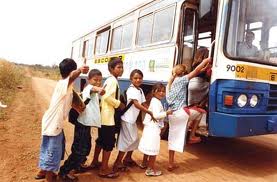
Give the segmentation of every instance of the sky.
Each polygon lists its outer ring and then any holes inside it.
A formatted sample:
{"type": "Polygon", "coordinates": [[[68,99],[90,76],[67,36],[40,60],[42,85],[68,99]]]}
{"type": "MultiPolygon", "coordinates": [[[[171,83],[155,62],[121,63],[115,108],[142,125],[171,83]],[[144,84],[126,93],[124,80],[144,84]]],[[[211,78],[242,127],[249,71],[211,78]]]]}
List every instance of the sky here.
{"type": "Polygon", "coordinates": [[[33,64],[52,65],[57,64],[65,58],[71,56],[71,47],[72,41],[91,31],[112,19],[139,5],[148,0],[0,0],[0,57],[12,62],[28,64],[33,64]]]}

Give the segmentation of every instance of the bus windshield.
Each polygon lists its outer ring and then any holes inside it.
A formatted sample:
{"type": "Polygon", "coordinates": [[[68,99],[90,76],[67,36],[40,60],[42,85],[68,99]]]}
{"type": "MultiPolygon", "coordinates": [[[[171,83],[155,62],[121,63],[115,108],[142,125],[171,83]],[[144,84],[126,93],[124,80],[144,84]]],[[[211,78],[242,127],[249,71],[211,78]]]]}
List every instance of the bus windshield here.
{"type": "Polygon", "coordinates": [[[229,4],[229,12],[230,14],[226,32],[225,51],[227,54],[227,56],[233,58],[237,60],[241,60],[277,66],[277,0],[232,0],[229,4]]]}

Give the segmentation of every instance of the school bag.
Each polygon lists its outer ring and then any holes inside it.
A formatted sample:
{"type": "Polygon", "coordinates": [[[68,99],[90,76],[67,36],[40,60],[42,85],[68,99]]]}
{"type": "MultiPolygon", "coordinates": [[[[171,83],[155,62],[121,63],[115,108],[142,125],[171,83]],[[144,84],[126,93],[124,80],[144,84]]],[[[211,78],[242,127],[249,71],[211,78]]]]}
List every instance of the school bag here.
{"type": "Polygon", "coordinates": [[[77,120],[80,114],[81,113],[85,110],[86,106],[89,102],[92,99],[87,98],[84,102],[82,99],[82,95],[80,95],[75,91],[73,89],[73,94],[72,107],[69,112],[69,114],[68,121],[74,125],[78,124],[78,121],[77,120]]]}
{"type": "Polygon", "coordinates": [[[126,107],[127,101],[127,97],[126,92],[127,90],[123,92],[124,93],[119,95],[119,88],[117,85],[116,94],[116,99],[119,98],[120,98],[120,102],[124,104],[126,106],[122,111],[120,108],[116,108],[115,111],[114,117],[115,125],[115,132],[119,134],[121,126],[121,116],[133,105],[133,101],[131,100],[126,107]]]}

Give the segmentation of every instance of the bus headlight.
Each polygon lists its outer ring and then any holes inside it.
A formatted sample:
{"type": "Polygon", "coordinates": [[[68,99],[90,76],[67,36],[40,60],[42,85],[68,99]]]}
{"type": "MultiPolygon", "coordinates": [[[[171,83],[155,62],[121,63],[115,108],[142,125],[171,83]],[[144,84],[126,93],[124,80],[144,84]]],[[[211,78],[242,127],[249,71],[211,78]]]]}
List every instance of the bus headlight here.
{"type": "Polygon", "coordinates": [[[240,107],[244,107],[246,105],[247,101],[247,96],[244,94],[242,94],[238,97],[237,101],[237,105],[240,107]]]}
{"type": "Polygon", "coordinates": [[[255,107],[257,105],[258,101],[258,96],[256,95],[252,95],[251,99],[250,100],[250,105],[251,107],[255,107]]]}

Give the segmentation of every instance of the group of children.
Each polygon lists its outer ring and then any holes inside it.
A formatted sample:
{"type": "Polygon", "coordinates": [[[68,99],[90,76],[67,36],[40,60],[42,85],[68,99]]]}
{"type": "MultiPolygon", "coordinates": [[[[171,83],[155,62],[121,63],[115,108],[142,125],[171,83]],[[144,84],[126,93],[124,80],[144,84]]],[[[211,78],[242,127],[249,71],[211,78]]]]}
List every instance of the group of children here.
{"type": "MultiPolygon", "coordinates": [[[[76,63],[71,59],[66,59],[61,62],[59,66],[61,75],[63,79],[58,82],[52,97],[49,108],[44,115],[42,119],[42,140],[39,164],[40,172],[36,175],[36,179],[46,178],[49,182],[55,181],[56,177],[55,172],[59,171],[59,177],[64,181],[78,181],[77,177],[71,173],[72,170],[79,171],[85,171],[91,169],[99,169],[98,176],[106,178],[115,178],[119,176],[119,172],[128,170],[128,167],[136,165],[145,170],[145,175],[150,176],[159,176],[163,173],[155,167],[155,161],[160,149],[160,134],[164,124],[164,118],[169,117],[169,135],[168,139],[169,153],[169,161],[168,170],[171,171],[178,167],[174,162],[174,151],[184,152],[185,136],[187,122],[196,120],[197,124],[204,113],[194,108],[187,107],[186,100],[187,85],[190,79],[194,77],[201,72],[210,61],[206,59],[195,68],[195,70],[186,75],[186,66],[177,65],[173,70],[172,75],[166,88],[162,83],[155,83],[152,88],[152,98],[149,107],[145,104],[146,100],[143,92],[140,87],[143,81],[143,73],[138,69],[133,70],[130,75],[131,84],[126,92],[127,98],[127,106],[130,102],[130,107],[121,117],[121,127],[116,141],[116,132],[114,116],[116,107],[122,110],[126,107],[121,101],[118,94],[120,90],[117,78],[123,74],[123,61],[119,58],[112,58],[108,65],[108,69],[111,74],[106,80],[102,87],[102,75],[99,70],[93,69],[88,73],[88,67],[84,65],[78,69],[76,63]],[[60,162],[63,158],[65,142],[64,140],[63,123],[69,115],[72,101],[72,82],[82,73],[88,74],[88,85],[84,89],[82,93],[83,99],[86,103],[86,109],[75,117],[74,140],[71,149],[71,154],[60,168],[60,162]],[[90,165],[84,165],[91,149],[91,126],[99,127],[96,142],[93,159],[90,165]],[[147,113],[143,121],[144,127],[142,136],[139,140],[138,130],[136,122],[139,115],[140,111],[147,113]],[[109,158],[116,143],[119,152],[111,170],[109,167],[109,158]],[[132,158],[132,152],[137,149],[144,154],[143,159],[141,164],[137,164],[132,158]],[[170,108],[166,112],[161,102],[165,95],[170,108]],[[102,158],[101,163],[98,159],[102,150],[102,158]],[[99,105],[99,97],[101,97],[101,101],[99,105]]],[[[194,140],[196,136],[192,135],[189,139],[194,140]]]]}

